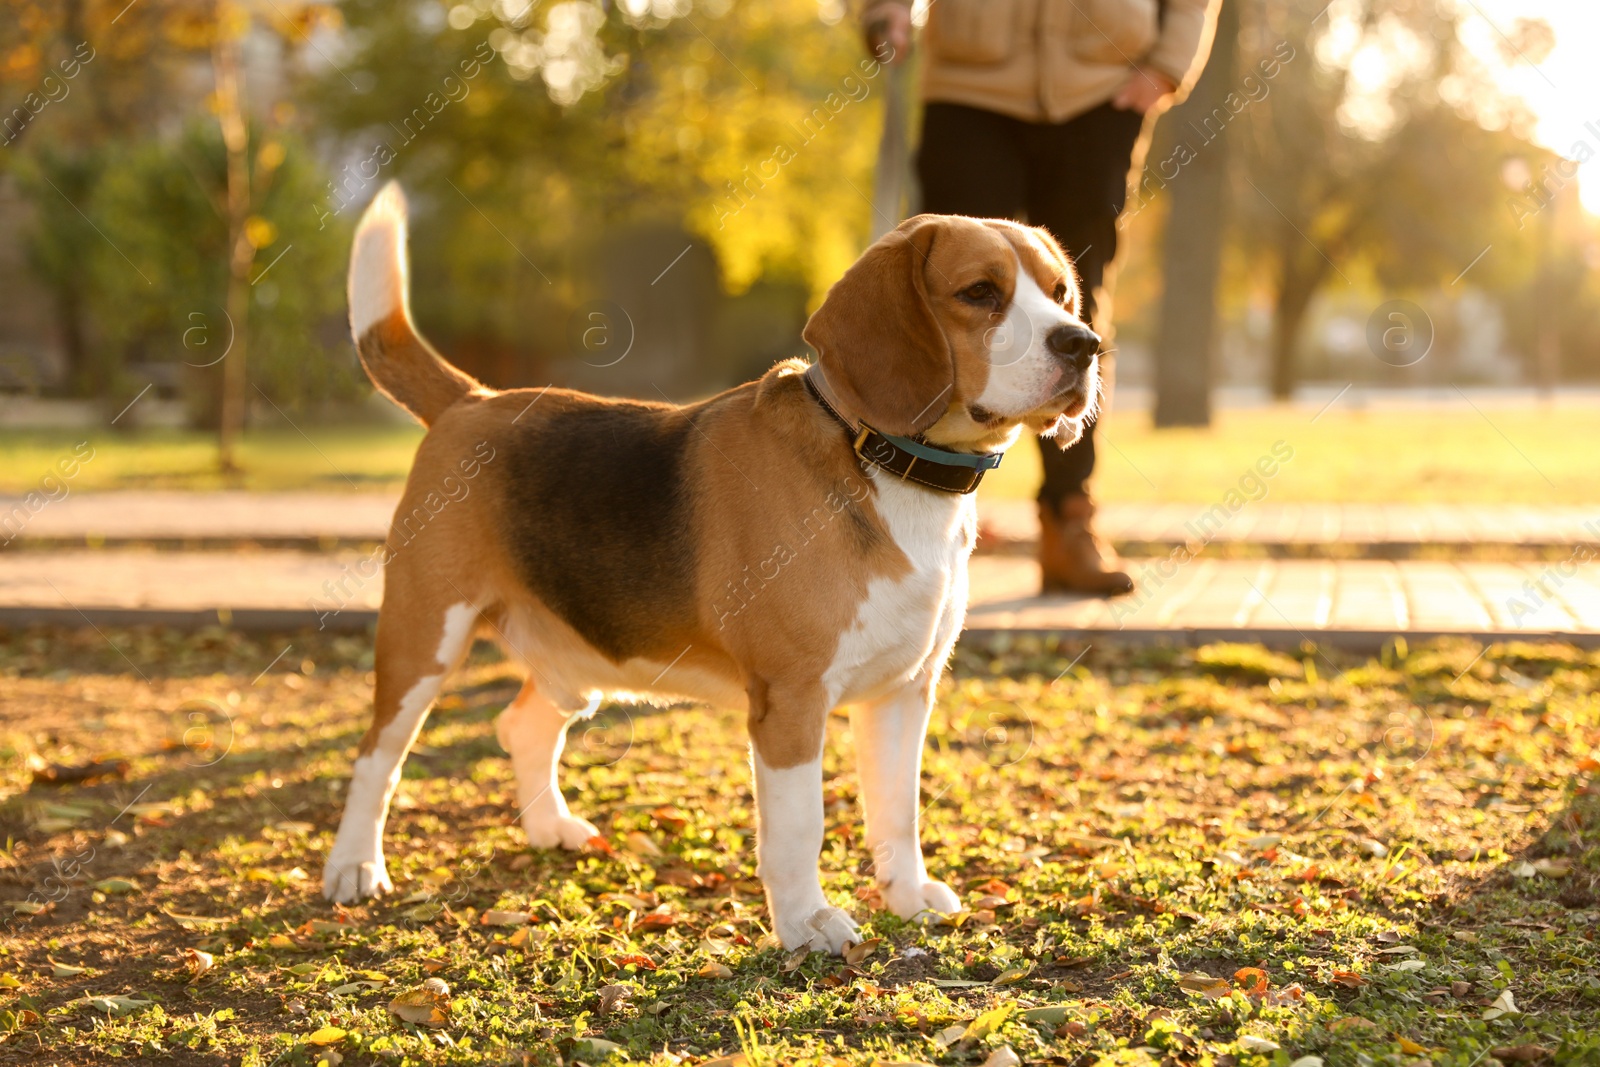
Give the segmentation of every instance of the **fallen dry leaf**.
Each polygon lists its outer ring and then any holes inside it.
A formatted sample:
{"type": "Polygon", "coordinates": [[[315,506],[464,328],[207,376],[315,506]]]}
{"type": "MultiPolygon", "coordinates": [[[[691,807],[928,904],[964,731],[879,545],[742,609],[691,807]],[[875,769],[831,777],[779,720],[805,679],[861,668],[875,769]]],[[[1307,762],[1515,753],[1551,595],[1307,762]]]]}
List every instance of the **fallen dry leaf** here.
{"type": "Polygon", "coordinates": [[[631,851],[638,855],[655,858],[666,855],[656,842],[648,835],[639,831],[634,831],[627,834],[624,839],[624,845],[631,851]]]}
{"type": "Polygon", "coordinates": [[[192,948],[186,948],[183,953],[185,969],[190,973],[190,984],[194,984],[214,967],[214,957],[211,953],[192,948]]]}
{"type": "Polygon", "coordinates": [[[1240,989],[1248,995],[1259,996],[1265,993],[1268,988],[1268,978],[1265,972],[1258,968],[1249,967],[1242,968],[1235,972],[1234,980],[1239,983],[1240,989]]]}
{"type": "Polygon", "coordinates": [[[1515,1003],[1513,995],[1510,989],[1505,989],[1485,1011],[1481,1017],[1486,1021],[1490,1021],[1506,1015],[1521,1013],[1515,1003]]]}
{"type": "Polygon", "coordinates": [[[1358,1016],[1350,1016],[1339,1019],[1328,1025],[1328,1029],[1333,1032],[1337,1032],[1355,1029],[1378,1029],[1378,1024],[1364,1017],[1358,1016]]]}
{"type": "Polygon", "coordinates": [[[1281,1046],[1276,1042],[1266,1038],[1253,1035],[1242,1035],[1237,1039],[1240,1047],[1248,1051],[1262,1053],[1277,1051],[1281,1046]]]}
{"type": "Polygon", "coordinates": [[[1180,988],[1197,993],[1224,996],[1231,991],[1231,985],[1226,979],[1200,972],[1182,975],[1178,978],[1180,988]]]}
{"type": "Polygon", "coordinates": [[[617,984],[608,984],[600,988],[598,1010],[601,1015],[611,1014],[624,1004],[631,994],[631,990],[625,986],[617,984]]]}
{"type": "Polygon", "coordinates": [[[984,1061],[983,1067],[1019,1067],[1022,1061],[1015,1051],[1007,1045],[995,1049],[984,1061]]]}
{"type": "Polygon", "coordinates": [[[78,765],[51,764],[33,772],[32,785],[55,786],[91,783],[108,778],[125,779],[128,775],[131,765],[125,760],[118,759],[92,762],[78,765]]]}
{"type": "Polygon", "coordinates": [[[871,938],[860,943],[846,948],[843,954],[844,961],[851,966],[857,966],[876,952],[883,942],[883,938],[871,938]]]}
{"type": "Polygon", "coordinates": [[[520,926],[525,925],[533,921],[533,916],[530,912],[520,911],[489,909],[482,913],[479,920],[481,925],[492,926],[520,926]]]}
{"type": "Polygon", "coordinates": [[[440,992],[437,987],[430,988],[425,985],[404,991],[391,1000],[387,1006],[389,1011],[404,1021],[418,1025],[432,1027],[443,1027],[449,1023],[451,1004],[447,994],[440,992]]]}

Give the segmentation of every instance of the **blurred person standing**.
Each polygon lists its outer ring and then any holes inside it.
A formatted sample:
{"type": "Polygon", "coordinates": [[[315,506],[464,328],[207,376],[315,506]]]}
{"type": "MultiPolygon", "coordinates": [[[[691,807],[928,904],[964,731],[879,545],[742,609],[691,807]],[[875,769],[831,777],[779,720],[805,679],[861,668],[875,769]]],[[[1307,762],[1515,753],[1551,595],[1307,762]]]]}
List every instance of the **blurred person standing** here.
{"type": "MultiPolygon", "coordinates": [[[[1050,229],[1074,260],[1082,283],[1085,317],[1109,343],[1118,220],[1125,204],[1129,171],[1142,162],[1155,117],[1191,89],[1208,55],[1221,0],[931,0],[922,42],[927,51],[921,90],[924,108],[916,165],[924,212],[1014,219],[1050,229]]],[[[1044,478],[1038,496],[1042,591],[1115,595],[1132,591],[1133,581],[1091,530],[1095,508],[1086,486],[1095,465],[1095,424],[1090,422],[1079,442],[1065,449],[1041,439],[1044,478]]],[[[908,57],[912,31],[911,0],[866,0],[860,15],[869,50],[893,63],[908,57]]]]}

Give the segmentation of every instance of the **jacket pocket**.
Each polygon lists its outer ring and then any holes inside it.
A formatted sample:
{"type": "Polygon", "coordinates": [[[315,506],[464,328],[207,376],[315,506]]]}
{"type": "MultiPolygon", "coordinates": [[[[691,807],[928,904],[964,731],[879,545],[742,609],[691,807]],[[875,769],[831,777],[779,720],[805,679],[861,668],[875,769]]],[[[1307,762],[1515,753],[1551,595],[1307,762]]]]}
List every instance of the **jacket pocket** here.
{"type": "Polygon", "coordinates": [[[998,64],[1010,59],[1017,48],[1017,28],[1021,7],[1020,0],[937,0],[930,10],[930,18],[934,20],[934,51],[940,59],[955,63],[976,64],[998,64]]]}
{"type": "Polygon", "coordinates": [[[1072,0],[1071,51],[1082,62],[1113,65],[1130,65],[1138,62],[1154,47],[1159,36],[1159,0],[1072,0]]]}

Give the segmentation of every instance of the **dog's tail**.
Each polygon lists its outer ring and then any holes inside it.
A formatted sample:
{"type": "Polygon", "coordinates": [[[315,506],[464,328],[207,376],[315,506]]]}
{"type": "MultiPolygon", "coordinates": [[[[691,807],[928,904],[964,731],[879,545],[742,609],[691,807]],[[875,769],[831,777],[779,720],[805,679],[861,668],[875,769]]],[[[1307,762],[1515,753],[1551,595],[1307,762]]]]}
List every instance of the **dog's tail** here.
{"type": "Polygon", "coordinates": [[[390,182],[380,191],[362,217],[355,236],[348,280],[350,324],[360,360],[371,381],[379,390],[426,425],[431,425],[446,409],[469,394],[489,395],[491,390],[443,359],[419,334],[410,316],[405,199],[397,183],[390,182]]]}

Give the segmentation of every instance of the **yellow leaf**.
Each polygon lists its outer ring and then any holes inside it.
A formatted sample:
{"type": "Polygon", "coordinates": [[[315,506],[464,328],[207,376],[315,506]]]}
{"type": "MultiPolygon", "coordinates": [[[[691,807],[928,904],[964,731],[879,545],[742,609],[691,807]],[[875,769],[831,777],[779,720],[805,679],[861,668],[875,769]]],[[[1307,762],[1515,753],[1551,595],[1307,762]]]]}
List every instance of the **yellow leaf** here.
{"type": "Polygon", "coordinates": [[[996,986],[1010,985],[1019,982],[1028,976],[1032,972],[1033,966],[1030,962],[1008,968],[994,979],[992,984],[996,986]]]}
{"type": "Polygon", "coordinates": [[[1190,991],[1202,993],[1214,993],[1225,994],[1230,991],[1231,985],[1225,978],[1197,972],[1196,973],[1181,975],[1179,979],[1180,988],[1190,991]]]}
{"type": "Polygon", "coordinates": [[[338,1044],[346,1038],[348,1032],[341,1028],[327,1025],[308,1035],[305,1039],[306,1044],[321,1046],[338,1044]]]}
{"type": "Polygon", "coordinates": [[[1016,1006],[1014,1002],[1007,1001],[981,1014],[968,1025],[962,1035],[963,1039],[980,1039],[997,1030],[1013,1012],[1016,1006]]]}
{"type": "Polygon", "coordinates": [[[733,971],[724,964],[713,960],[706,962],[696,973],[701,977],[719,979],[725,979],[733,977],[733,971]]]}
{"type": "Polygon", "coordinates": [[[1403,1052],[1414,1055],[1423,1053],[1427,1051],[1426,1047],[1411,1040],[1403,1036],[1398,1036],[1398,1042],[1399,1046],[1403,1052]]]}

